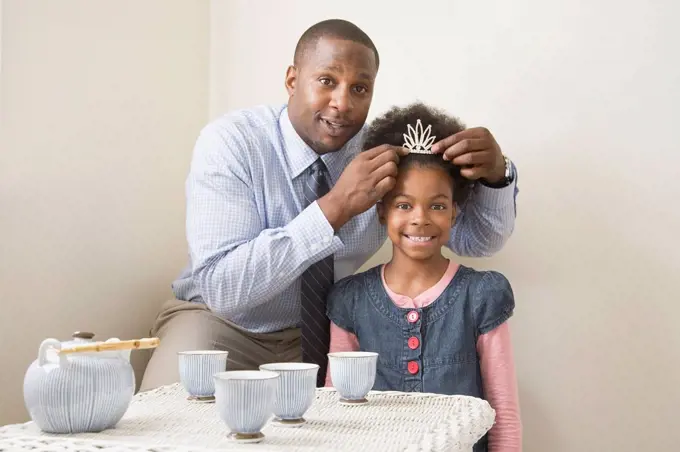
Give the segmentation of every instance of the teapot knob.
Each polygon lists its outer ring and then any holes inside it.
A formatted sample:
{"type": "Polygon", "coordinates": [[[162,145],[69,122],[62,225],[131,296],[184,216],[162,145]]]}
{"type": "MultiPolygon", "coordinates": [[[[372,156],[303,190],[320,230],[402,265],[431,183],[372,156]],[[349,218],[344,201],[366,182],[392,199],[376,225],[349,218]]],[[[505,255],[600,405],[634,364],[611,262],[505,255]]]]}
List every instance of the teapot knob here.
{"type": "Polygon", "coordinates": [[[78,331],[72,334],[73,339],[74,338],[85,339],[90,339],[94,338],[95,334],[90,332],[84,332],[78,331]]]}

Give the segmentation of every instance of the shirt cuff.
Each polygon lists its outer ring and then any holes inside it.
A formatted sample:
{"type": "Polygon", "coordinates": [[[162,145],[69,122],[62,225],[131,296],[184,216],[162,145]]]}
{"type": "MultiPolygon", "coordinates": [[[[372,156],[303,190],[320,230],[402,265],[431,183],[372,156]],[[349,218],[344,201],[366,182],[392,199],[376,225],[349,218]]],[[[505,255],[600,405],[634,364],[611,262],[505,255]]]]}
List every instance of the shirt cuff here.
{"type": "Polygon", "coordinates": [[[291,228],[297,232],[292,235],[297,245],[310,251],[310,257],[312,261],[317,261],[338,251],[344,246],[343,242],[339,238],[316,201],[312,203],[290,223],[291,228]]]}
{"type": "Polygon", "coordinates": [[[493,188],[485,186],[478,182],[473,189],[473,194],[475,203],[484,208],[491,210],[496,210],[515,205],[514,204],[516,181],[512,181],[508,186],[501,188],[493,188]]]}

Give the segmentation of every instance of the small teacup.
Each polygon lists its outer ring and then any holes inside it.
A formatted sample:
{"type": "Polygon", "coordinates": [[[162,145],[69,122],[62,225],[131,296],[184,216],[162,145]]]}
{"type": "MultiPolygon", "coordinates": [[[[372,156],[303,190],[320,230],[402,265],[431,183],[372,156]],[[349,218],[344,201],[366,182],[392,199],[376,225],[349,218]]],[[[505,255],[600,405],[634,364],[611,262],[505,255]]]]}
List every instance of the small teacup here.
{"type": "Polygon", "coordinates": [[[278,376],[275,372],[253,370],[253,371],[242,370],[222,372],[214,375],[216,404],[220,416],[231,431],[229,438],[241,442],[260,442],[265,437],[261,430],[273,414],[278,376]]]}
{"type": "Polygon", "coordinates": [[[227,364],[228,352],[217,350],[195,350],[179,352],[178,356],[180,380],[185,389],[189,394],[189,399],[202,402],[211,402],[215,400],[215,386],[213,376],[218,373],[226,370],[227,364]]]}
{"type": "Polygon", "coordinates": [[[347,404],[353,405],[367,403],[366,395],[372,389],[375,382],[378,353],[372,352],[367,352],[357,351],[355,352],[337,352],[328,354],[330,373],[333,385],[340,395],[340,403],[347,404]]]}
{"type": "Polygon", "coordinates": [[[279,373],[274,408],[275,422],[282,426],[300,426],[306,422],[303,416],[311,406],[314,401],[316,392],[316,381],[319,368],[317,364],[298,362],[285,362],[283,363],[270,363],[259,366],[260,370],[271,371],[279,373]]]}

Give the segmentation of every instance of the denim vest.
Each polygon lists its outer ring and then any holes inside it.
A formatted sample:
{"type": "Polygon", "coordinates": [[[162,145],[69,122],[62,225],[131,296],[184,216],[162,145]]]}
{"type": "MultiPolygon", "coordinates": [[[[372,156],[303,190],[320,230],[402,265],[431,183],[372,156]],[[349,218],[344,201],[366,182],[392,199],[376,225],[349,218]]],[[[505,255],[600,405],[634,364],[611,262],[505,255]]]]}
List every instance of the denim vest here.
{"type": "MultiPolygon", "coordinates": [[[[393,390],[407,392],[422,392],[469,396],[484,398],[481,372],[476,346],[478,336],[492,330],[504,322],[514,313],[514,297],[509,282],[501,273],[490,271],[479,271],[460,265],[452,280],[441,295],[429,305],[421,309],[406,309],[397,307],[386,292],[382,280],[379,266],[360,274],[350,276],[337,282],[329,295],[327,311],[330,320],[343,329],[357,336],[361,351],[379,352],[374,390],[393,390]]],[[[487,440],[486,436],[475,445],[474,452],[487,452],[487,440]]]]}

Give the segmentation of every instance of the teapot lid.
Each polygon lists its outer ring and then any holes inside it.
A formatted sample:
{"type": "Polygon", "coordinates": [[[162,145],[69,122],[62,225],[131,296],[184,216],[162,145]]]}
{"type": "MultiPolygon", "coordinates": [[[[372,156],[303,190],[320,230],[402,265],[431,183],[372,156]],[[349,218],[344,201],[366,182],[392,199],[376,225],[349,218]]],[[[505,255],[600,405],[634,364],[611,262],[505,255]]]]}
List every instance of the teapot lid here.
{"type": "Polygon", "coordinates": [[[41,344],[38,353],[38,365],[42,366],[49,363],[55,364],[64,363],[68,354],[73,353],[73,359],[82,359],[101,358],[122,357],[129,360],[129,356],[130,350],[100,350],[99,345],[104,343],[115,342],[121,342],[116,338],[112,338],[106,341],[102,341],[94,340],[95,333],[84,331],[77,331],[72,334],[70,340],[62,341],[55,339],[45,339],[41,344]],[[65,349],[69,349],[64,355],[60,352],[65,349]]]}
{"type": "Polygon", "coordinates": [[[72,334],[73,339],[74,338],[87,339],[93,339],[95,335],[95,334],[91,332],[77,331],[72,334]]]}
{"type": "Polygon", "coordinates": [[[81,331],[76,331],[71,335],[71,339],[63,341],[61,343],[62,348],[68,347],[81,344],[88,343],[99,342],[94,340],[95,334],[91,332],[81,331]]]}

